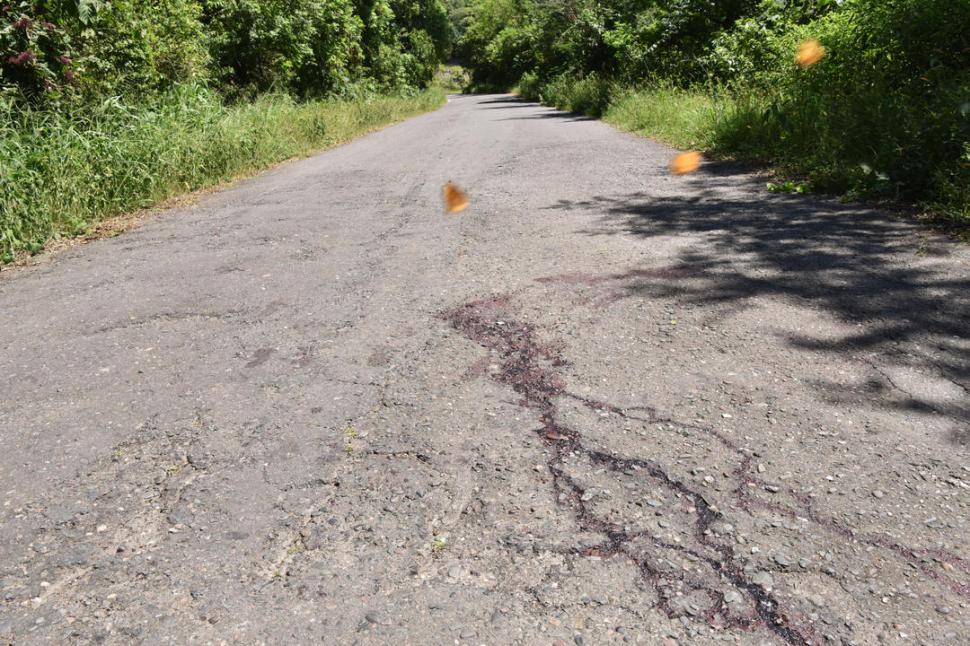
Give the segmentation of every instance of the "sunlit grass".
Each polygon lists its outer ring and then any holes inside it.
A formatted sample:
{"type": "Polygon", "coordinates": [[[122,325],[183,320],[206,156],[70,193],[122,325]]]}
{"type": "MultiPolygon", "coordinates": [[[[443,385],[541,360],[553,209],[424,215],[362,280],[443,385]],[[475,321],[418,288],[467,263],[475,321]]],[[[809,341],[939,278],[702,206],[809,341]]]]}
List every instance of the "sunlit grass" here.
{"type": "Polygon", "coordinates": [[[714,100],[707,94],[666,86],[660,86],[652,89],[626,91],[614,98],[604,116],[607,122],[621,129],[657,139],[680,149],[711,149],[714,145],[714,136],[717,108],[714,100]]]}
{"type": "MultiPolygon", "coordinates": [[[[871,114],[879,115],[884,97],[876,92],[869,96],[860,92],[853,103],[839,110],[809,94],[783,103],[755,92],[720,92],[705,88],[685,89],[663,84],[635,90],[615,89],[601,118],[618,128],[656,139],[680,149],[696,149],[719,156],[767,164],[780,170],[807,179],[798,186],[856,197],[911,198],[928,207],[938,219],[965,226],[970,222],[970,143],[966,144],[965,162],[941,166],[931,175],[932,165],[891,150],[893,142],[908,142],[908,149],[917,150],[921,142],[912,142],[908,130],[916,119],[894,120],[888,110],[882,118],[864,118],[871,114]]],[[[558,96],[569,96],[569,90],[559,87],[558,96]]]]}
{"type": "Polygon", "coordinates": [[[52,237],[80,235],[106,217],[157,204],[165,199],[252,173],[289,158],[301,156],[343,142],[375,128],[441,106],[445,94],[438,88],[410,97],[374,97],[365,99],[298,102],[285,95],[265,95],[254,102],[228,107],[211,90],[186,86],[149,102],[132,105],[113,98],[97,106],[65,112],[16,110],[9,106],[0,106],[0,262],[10,261],[18,253],[39,251],[52,237]]]}
{"type": "Polygon", "coordinates": [[[448,64],[444,64],[439,67],[433,79],[433,86],[438,87],[447,92],[452,93],[460,93],[465,92],[471,82],[469,70],[459,65],[448,64]]]}

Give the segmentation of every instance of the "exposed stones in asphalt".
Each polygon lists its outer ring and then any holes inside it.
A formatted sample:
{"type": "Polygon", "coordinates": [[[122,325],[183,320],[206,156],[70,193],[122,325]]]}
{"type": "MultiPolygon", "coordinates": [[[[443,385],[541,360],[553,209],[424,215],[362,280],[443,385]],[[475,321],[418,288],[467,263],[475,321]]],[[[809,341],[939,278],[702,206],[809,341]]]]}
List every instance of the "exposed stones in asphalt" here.
{"type": "Polygon", "coordinates": [[[729,604],[737,604],[742,602],[743,598],[741,594],[732,588],[725,591],[723,594],[724,601],[729,604]]]}
{"type": "Polygon", "coordinates": [[[365,615],[365,620],[370,623],[376,625],[383,625],[387,623],[386,617],[381,613],[375,610],[370,610],[365,615]]]}

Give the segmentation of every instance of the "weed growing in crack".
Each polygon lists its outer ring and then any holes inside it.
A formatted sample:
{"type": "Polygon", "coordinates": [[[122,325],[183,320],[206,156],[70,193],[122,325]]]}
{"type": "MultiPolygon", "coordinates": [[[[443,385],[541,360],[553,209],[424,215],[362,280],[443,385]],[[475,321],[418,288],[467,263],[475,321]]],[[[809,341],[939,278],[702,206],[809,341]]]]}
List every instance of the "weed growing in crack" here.
{"type": "Polygon", "coordinates": [[[344,432],[344,452],[349,457],[354,454],[353,440],[357,438],[358,434],[352,425],[348,425],[344,432]]]}
{"type": "Polygon", "coordinates": [[[448,547],[449,545],[445,536],[435,536],[432,540],[430,546],[432,557],[437,558],[441,556],[448,547]]]}

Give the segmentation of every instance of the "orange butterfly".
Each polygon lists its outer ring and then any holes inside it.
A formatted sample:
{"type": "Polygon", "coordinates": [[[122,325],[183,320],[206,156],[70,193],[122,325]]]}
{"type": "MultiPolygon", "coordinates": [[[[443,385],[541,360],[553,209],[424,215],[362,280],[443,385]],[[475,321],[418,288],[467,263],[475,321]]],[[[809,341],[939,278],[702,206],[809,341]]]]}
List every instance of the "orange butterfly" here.
{"type": "Polygon", "coordinates": [[[682,175],[694,172],[699,168],[702,157],[700,153],[696,151],[689,151],[681,154],[674,158],[670,165],[672,174],[677,175],[682,175]]]}
{"type": "Polygon", "coordinates": [[[807,68],[819,62],[826,55],[826,49],[816,39],[809,39],[802,42],[794,61],[803,68],[807,68]]]}
{"type": "Polygon", "coordinates": [[[468,207],[470,202],[467,194],[457,187],[456,185],[449,181],[442,188],[446,211],[449,213],[459,213],[468,207]]]}

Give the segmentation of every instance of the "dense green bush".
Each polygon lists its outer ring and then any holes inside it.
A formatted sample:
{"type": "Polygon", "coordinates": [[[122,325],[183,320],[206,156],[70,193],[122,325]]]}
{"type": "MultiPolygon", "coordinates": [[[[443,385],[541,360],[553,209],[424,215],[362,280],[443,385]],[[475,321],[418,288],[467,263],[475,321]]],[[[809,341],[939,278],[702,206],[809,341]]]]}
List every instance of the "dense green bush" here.
{"type": "Polygon", "coordinates": [[[428,85],[437,67],[450,53],[452,33],[447,10],[441,0],[16,0],[0,5],[0,93],[38,104],[51,103],[66,97],[90,100],[117,94],[136,96],[165,91],[180,84],[206,81],[235,96],[250,96],[272,89],[308,96],[343,94],[356,90],[408,90],[428,85]]]}
{"type": "Polygon", "coordinates": [[[200,8],[196,0],[114,0],[97,3],[98,7],[80,26],[80,32],[73,40],[85,64],[81,79],[89,93],[100,95],[122,92],[136,93],[164,90],[179,83],[197,80],[205,77],[208,58],[200,21],[200,8]]]}
{"type": "Polygon", "coordinates": [[[964,105],[970,97],[970,31],[970,3],[945,0],[898,0],[887,3],[864,0],[849,0],[840,10],[803,25],[795,25],[767,42],[772,46],[763,59],[770,63],[748,71],[749,84],[734,80],[740,93],[753,94],[761,108],[760,121],[744,117],[729,149],[743,150],[782,161],[813,174],[817,184],[840,190],[883,191],[914,199],[930,197],[940,184],[957,180],[965,143],[970,139],[964,105]],[[806,71],[789,63],[799,41],[811,37],[819,39],[829,52],[826,58],[806,71]]]}
{"type": "Polygon", "coordinates": [[[391,6],[402,40],[402,49],[413,57],[413,83],[428,83],[433,76],[439,64],[449,56],[452,46],[452,29],[449,21],[448,12],[442,0],[393,0],[391,6]]]}
{"type": "Polygon", "coordinates": [[[362,43],[366,63],[370,73],[369,80],[376,88],[386,91],[425,85],[431,81],[438,66],[450,53],[452,32],[446,8],[440,0],[418,0],[409,3],[392,0],[357,0],[357,12],[362,18],[364,25],[362,43]]]}
{"type": "Polygon", "coordinates": [[[54,12],[40,10],[32,0],[19,0],[0,7],[0,92],[9,96],[21,94],[34,101],[51,100],[70,90],[76,73],[69,34],[51,20],[59,18],[54,12]]]}
{"type": "Polygon", "coordinates": [[[513,84],[524,74],[539,66],[535,54],[537,48],[536,33],[530,28],[529,15],[522,10],[515,0],[482,0],[473,10],[464,26],[464,34],[459,46],[462,56],[472,69],[474,85],[484,88],[509,86],[513,84]]]}
{"type": "Polygon", "coordinates": [[[599,117],[605,112],[615,91],[613,84],[601,78],[594,72],[581,79],[575,79],[570,75],[560,75],[543,84],[536,84],[531,77],[524,77],[527,83],[519,85],[520,93],[527,98],[533,98],[567,111],[578,112],[599,117]]]}
{"type": "Polygon", "coordinates": [[[65,93],[88,98],[111,94],[160,91],[182,82],[190,82],[204,77],[209,59],[199,18],[199,4],[193,0],[21,0],[0,8],[0,70],[0,91],[9,96],[20,95],[36,103],[64,98],[65,93]]]}
{"type": "Polygon", "coordinates": [[[707,100],[708,108],[682,115],[670,113],[669,124],[690,129],[689,136],[672,138],[705,142],[706,147],[731,155],[766,160],[810,176],[817,187],[863,194],[881,194],[932,203],[955,215],[966,215],[970,180],[967,153],[970,142],[970,7],[969,0],[630,0],[578,0],[567,4],[534,0],[477,0],[468,16],[460,47],[480,87],[509,87],[517,84],[523,94],[568,109],[597,115],[618,110],[635,123],[641,116],[668,135],[672,128],[656,123],[658,105],[695,104],[702,93],[718,100],[707,100]],[[817,38],[829,52],[822,61],[806,70],[793,62],[800,41],[817,38]]]}
{"type": "Polygon", "coordinates": [[[236,91],[262,92],[270,89],[291,90],[304,94],[322,94],[342,91],[363,75],[363,53],[360,42],[363,25],[350,0],[203,0],[204,8],[203,17],[218,80],[236,91]]]}

